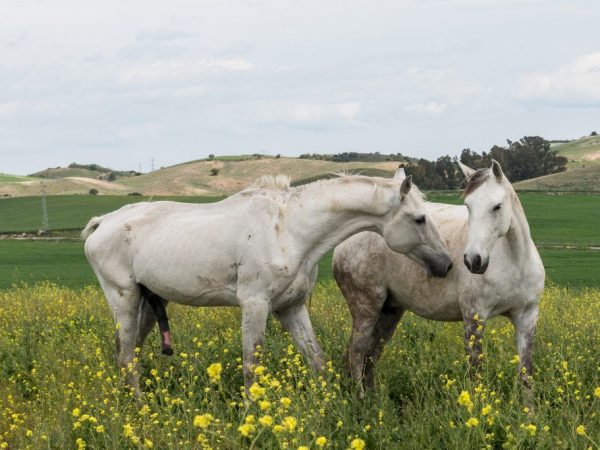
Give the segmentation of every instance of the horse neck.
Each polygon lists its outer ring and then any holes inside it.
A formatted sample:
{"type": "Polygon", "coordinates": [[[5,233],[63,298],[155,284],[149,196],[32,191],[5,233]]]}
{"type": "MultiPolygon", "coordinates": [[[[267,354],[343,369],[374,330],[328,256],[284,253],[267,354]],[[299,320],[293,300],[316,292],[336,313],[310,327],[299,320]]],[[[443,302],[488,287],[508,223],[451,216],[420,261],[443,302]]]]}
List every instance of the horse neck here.
{"type": "Polygon", "coordinates": [[[392,190],[383,186],[377,186],[371,182],[339,178],[309,185],[302,189],[294,202],[290,204],[292,210],[289,225],[290,234],[301,248],[302,257],[311,268],[328,251],[352,235],[362,231],[374,231],[381,234],[386,213],[391,209],[394,200],[392,190]]]}
{"type": "Polygon", "coordinates": [[[512,251],[519,257],[528,255],[531,248],[534,244],[531,235],[529,225],[520,201],[512,186],[507,187],[512,203],[512,211],[511,224],[507,233],[506,238],[512,251]]]}

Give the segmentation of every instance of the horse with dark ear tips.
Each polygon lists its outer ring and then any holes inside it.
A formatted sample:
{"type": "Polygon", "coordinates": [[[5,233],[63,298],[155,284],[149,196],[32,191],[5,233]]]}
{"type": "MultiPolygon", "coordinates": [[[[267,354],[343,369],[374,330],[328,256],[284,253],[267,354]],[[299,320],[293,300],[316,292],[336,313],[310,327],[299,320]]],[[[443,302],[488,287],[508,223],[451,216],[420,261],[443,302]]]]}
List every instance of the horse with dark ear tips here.
{"type": "Polygon", "coordinates": [[[437,225],[450,251],[455,267],[444,280],[429,276],[420,266],[404,256],[391,251],[381,237],[373,233],[363,232],[349,238],[335,249],[333,259],[333,273],[352,313],[353,327],[346,357],[349,371],[362,388],[375,386],[375,365],[383,350],[384,345],[392,336],[404,312],[409,311],[427,319],[442,321],[463,321],[465,345],[471,368],[478,368],[482,359],[482,338],[486,321],[498,315],[509,317],[515,327],[520,376],[525,389],[526,401],[531,404],[533,366],[532,362],[533,342],[538,317],[539,299],[544,287],[545,273],[541,259],[531,237],[528,223],[518,197],[498,163],[494,160],[490,168],[475,170],[458,163],[468,181],[463,195],[465,206],[431,203],[427,203],[427,210],[437,225]]]}

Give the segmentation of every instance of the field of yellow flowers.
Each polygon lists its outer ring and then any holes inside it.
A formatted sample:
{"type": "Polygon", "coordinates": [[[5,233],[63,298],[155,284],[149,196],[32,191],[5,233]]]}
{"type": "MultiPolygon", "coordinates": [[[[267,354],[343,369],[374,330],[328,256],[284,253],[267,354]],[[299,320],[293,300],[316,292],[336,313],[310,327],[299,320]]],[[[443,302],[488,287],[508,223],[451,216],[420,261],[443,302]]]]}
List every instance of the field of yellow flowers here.
{"type": "Polygon", "coordinates": [[[239,309],[170,307],[176,354],[172,357],[161,356],[158,333],[153,331],[139,357],[144,397],[138,401],[131,394],[114,362],[114,325],[100,289],[91,286],[78,292],[47,283],[17,287],[0,294],[0,448],[112,448],[287,449],[518,448],[598,448],[600,438],[600,290],[573,291],[550,285],[543,296],[535,356],[535,413],[523,405],[517,375],[513,329],[507,319],[491,320],[485,340],[485,362],[477,380],[466,375],[461,325],[429,322],[407,314],[379,364],[379,388],[360,401],[344,374],[342,357],[350,329],[349,313],[341,295],[332,281],[318,285],[311,299],[310,313],[329,362],[323,374],[313,376],[277,323],[271,320],[251,400],[243,396],[239,309]]]}

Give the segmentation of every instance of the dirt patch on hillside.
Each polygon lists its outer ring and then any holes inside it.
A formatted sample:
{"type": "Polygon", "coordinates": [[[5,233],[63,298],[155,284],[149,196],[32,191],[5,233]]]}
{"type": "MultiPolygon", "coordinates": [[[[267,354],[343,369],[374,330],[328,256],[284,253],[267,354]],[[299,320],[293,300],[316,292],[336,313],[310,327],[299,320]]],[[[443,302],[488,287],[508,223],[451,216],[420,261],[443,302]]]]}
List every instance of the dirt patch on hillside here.
{"type": "Polygon", "coordinates": [[[600,158],[600,151],[586,155],[583,159],[585,160],[592,161],[599,160],[600,158]]]}

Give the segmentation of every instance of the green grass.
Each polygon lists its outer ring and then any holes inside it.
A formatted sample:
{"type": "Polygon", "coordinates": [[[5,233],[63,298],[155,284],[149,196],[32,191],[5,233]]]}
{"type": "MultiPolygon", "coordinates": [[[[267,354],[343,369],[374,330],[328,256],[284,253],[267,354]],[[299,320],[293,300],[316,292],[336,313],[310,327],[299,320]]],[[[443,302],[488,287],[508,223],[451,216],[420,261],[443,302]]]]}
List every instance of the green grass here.
{"type": "MultiPolygon", "coordinates": [[[[600,235],[598,225],[600,221],[600,195],[569,194],[529,193],[518,194],[529,223],[533,239],[536,244],[573,245],[587,246],[600,243],[600,235]]],[[[462,204],[462,198],[456,193],[445,194],[437,192],[427,196],[429,201],[456,204],[462,204]]]]}
{"type": "MultiPolygon", "coordinates": [[[[14,284],[29,283],[47,280],[75,289],[79,289],[88,284],[97,284],[97,280],[84,256],[83,242],[75,241],[61,241],[0,240],[0,290],[11,288],[14,284]]],[[[548,279],[559,284],[576,288],[582,288],[586,286],[600,287],[600,252],[591,250],[561,249],[541,249],[540,253],[545,265],[548,279]]],[[[318,282],[332,280],[332,250],[320,260],[318,282]]]]}
{"type": "Polygon", "coordinates": [[[317,286],[310,307],[311,319],[328,364],[321,374],[315,376],[274,317],[268,323],[253,399],[242,397],[240,314],[239,308],[192,308],[176,305],[170,307],[175,353],[172,357],[161,356],[156,326],[138,356],[143,398],[134,400],[115,364],[114,321],[99,288],[76,291],[49,284],[21,287],[0,293],[0,445],[12,449],[86,448],[91,449],[220,449],[297,449],[303,446],[317,450],[317,437],[327,440],[326,449],[364,448],[369,449],[575,449],[598,448],[600,429],[600,381],[598,377],[598,350],[600,346],[600,290],[572,291],[551,286],[543,293],[534,354],[534,413],[524,408],[515,355],[515,338],[512,325],[505,317],[487,321],[482,363],[477,377],[469,377],[464,353],[462,324],[428,321],[406,313],[377,366],[378,387],[361,400],[345,372],[343,354],[349,338],[351,319],[346,303],[332,282],[317,286]],[[204,422],[195,418],[206,414],[204,422]]]}
{"type": "Polygon", "coordinates": [[[39,180],[38,178],[27,176],[14,175],[8,174],[0,173],[0,182],[10,183],[13,182],[34,181],[39,180]]]}
{"type": "Polygon", "coordinates": [[[600,136],[587,136],[570,142],[553,145],[552,149],[557,151],[559,155],[565,156],[571,160],[580,160],[589,155],[600,152],[600,136]]]}
{"type": "MultiPolygon", "coordinates": [[[[73,288],[97,282],[84,256],[82,242],[65,241],[61,242],[12,240],[0,240],[0,289],[6,289],[14,283],[25,281],[52,280],[73,288]]],[[[600,218],[600,196],[584,195],[555,195],[524,193],[521,198],[529,220],[535,242],[547,245],[599,243],[597,228],[600,218]]],[[[103,196],[51,196],[47,198],[51,229],[68,229],[81,228],[92,216],[107,213],[127,203],[147,200],[147,197],[103,196]]],[[[572,249],[541,249],[541,253],[549,279],[563,285],[569,285],[573,287],[600,286],[600,252],[572,249]]],[[[41,205],[39,197],[0,199],[0,232],[14,232],[37,230],[41,221],[41,205]]],[[[458,194],[431,193],[428,197],[431,201],[460,204],[462,200],[458,194]]],[[[319,281],[331,279],[331,251],[319,263],[319,281]]],[[[200,202],[215,201],[216,197],[162,197],[181,201],[200,202]]]]}
{"type": "Polygon", "coordinates": [[[73,242],[67,241],[62,242],[48,241],[14,240],[0,240],[0,289],[8,289],[15,284],[28,283],[33,283],[38,281],[49,280],[71,288],[79,289],[88,284],[97,284],[97,280],[84,255],[83,242],[77,241],[73,242]]]}
{"type": "MultiPolygon", "coordinates": [[[[572,244],[586,246],[590,244],[600,244],[600,234],[597,230],[600,222],[600,195],[529,193],[521,193],[520,197],[529,221],[534,241],[539,244],[572,244]]],[[[54,230],[82,228],[91,217],[113,211],[126,204],[149,200],[171,200],[200,203],[216,201],[222,197],[190,196],[168,197],[67,195],[69,196],[47,196],[47,202],[50,228],[54,230]]],[[[16,197],[0,199],[0,232],[9,232],[32,231],[39,229],[41,225],[41,197],[16,197]]],[[[442,193],[436,192],[427,196],[430,201],[457,204],[462,204],[462,199],[458,193],[442,193]]]]}
{"type": "MultiPolygon", "coordinates": [[[[66,195],[64,196],[47,196],[47,206],[50,229],[54,230],[80,228],[84,226],[91,217],[108,213],[128,204],[142,201],[155,200],[170,200],[197,203],[203,203],[217,201],[223,197],[187,196],[176,196],[160,197],[104,195],[100,196],[86,195],[66,195]]],[[[32,231],[38,230],[41,226],[42,219],[41,198],[37,197],[20,197],[0,199],[0,232],[9,232],[32,231]]]]}

